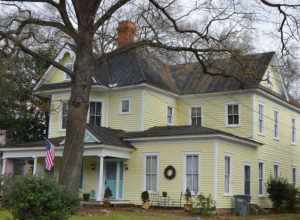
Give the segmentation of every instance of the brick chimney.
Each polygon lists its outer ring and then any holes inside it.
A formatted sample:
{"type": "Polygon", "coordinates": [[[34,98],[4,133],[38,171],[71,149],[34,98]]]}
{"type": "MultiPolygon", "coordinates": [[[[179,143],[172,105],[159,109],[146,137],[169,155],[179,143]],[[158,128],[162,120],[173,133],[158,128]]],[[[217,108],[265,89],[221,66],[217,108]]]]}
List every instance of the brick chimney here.
{"type": "Polygon", "coordinates": [[[120,22],[117,30],[118,32],[117,40],[118,46],[119,48],[127,45],[134,42],[135,40],[135,39],[137,28],[135,23],[127,20],[126,21],[122,21],[120,22]]]}
{"type": "Polygon", "coordinates": [[[0,128],[0,146],[4,146],[6,143],[6,130],[1,130],[0,128]]]}

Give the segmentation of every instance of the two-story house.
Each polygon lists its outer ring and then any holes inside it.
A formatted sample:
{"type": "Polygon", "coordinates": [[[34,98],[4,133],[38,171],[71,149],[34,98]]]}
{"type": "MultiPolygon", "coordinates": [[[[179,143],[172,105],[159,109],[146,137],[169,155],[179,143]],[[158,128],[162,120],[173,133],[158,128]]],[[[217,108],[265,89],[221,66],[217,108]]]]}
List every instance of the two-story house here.
{"type": "MultiPolygon", "coordinates": [[[[285,177],[299,187],[300,151],[300,140],[298,132],[300,125],[300,106],[289,97],[276,64],[276,56],[273,52],[248,55],[217,60],[212,68],[223,68],[226,73],[236,77],[212,76],[204,73],[197,63],[192,64],[168,65],[141,48],[129,52],[116,54],[98,65],[90,96],[90,106],[87,121],[82,172],[81,191],[89,194],[97,201],[102,201],[104,190],[108,187],[112,190],[114,200],[137,204],[141,203],[140,194],[145,190],[154,193],[166,192],[171,200],[178,200],[187,188],[194,194],[212,195],[219,209],[232,208],[232,195],[241,194],[251,195],[252,202],[264,207],[271,207],[266,192],[266,183],[270,177],[285,177]]],[[[49,128],[49,138],[56,146],[55,172],[59,171],[63,149],[69,97],[70,93],[70,80],[67,75],[51,66],[44,75],[35,88],[36,95],[47,97],[51,100],[49,128]]],[[[1,147],[3,157],[2,174],[13,173],[20,161],[28,161],[31,165],[33,174],[38,175],[43,173],[44,166],[45,148],[43,142],[1,147]]],[[[135,40],[126,33],[135,31],[135,25],[128,21],[120,23],[118,40],[120,47],[135,40]]],[[[67,48],[63,48],[55,59],[67,66],[71,66],[75,55],[67,48]]]]}

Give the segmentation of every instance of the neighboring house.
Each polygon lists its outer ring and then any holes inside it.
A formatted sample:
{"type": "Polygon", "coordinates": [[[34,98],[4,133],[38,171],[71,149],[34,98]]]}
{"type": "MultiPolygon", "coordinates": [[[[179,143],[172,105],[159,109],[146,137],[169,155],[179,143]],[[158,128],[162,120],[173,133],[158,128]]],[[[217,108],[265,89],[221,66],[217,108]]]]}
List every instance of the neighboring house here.
{"type": "MultiPolygon", "coordinates": [[[[270,207],[265,185],[271,176],[282,176],[299,186],[300,154],[300,140],[298,132],[300,125],[300,106],[287,95],[280,73],[276,70],[276,57],[274,53],[263,53],[218,60],[212,65],[212,69],[225,68],[226,73],[234,75],[235,79],[204,74],[198,64],[174,65],[167,65],[144,50],[134,50],[129,52],[115,55],[97,66],[98,70],[93,80],[85,139],[81,189],[83,193],[89,193],[96,200],[101,202],[106,186],[113,191],[113,199],[137,204],[141,203],[140,193],[145,190],[158,193],[167,192],[171,199],[177,202],[188,187],[195,194],[213,195],[218,209],[232,208],[233,194],[251,194],[252,202],[264,207],[270,207]],[[164,173],[167,166],[173,166],[177,173],[173,179],[166,178],[164,173]]],[[[55,171],[59,171],[64,142],[70,86],[69,78],[62,72],[51,66],[36,87],[35,94],[50,98],[51,104],[49,130],[49,138],[56,146],[56,164],[55,171]]],[[[34,174],[42,174],[45,151],[43,142],[1,147],[3,162],[2,174],[6,174],[14,170],[14,162],[23,159],[32,161],[34,174]]],[[[119,44],[132,43],[133,37],[125,31],[134,33],[135,25],[124,21],[119,29],[119,44]]],[[[74,58],[72,53],[65,47],[57,57],[57,61],[70,66],[74,58]]]]}

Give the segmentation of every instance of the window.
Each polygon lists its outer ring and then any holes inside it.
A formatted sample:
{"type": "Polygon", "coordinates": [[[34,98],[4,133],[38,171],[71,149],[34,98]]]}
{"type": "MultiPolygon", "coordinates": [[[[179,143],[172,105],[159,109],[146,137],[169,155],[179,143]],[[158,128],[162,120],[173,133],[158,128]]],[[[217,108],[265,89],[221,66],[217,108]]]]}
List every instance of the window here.
{"type": "Polygon", "coordinates": [[[294,187],[298,186],[297,185],[297,171],[295,167],[293,167],[292,170],[292,179],[294,187]]]}
{"type": "Polygon", "coordinates": [[[296,121],[293,117],[292,122],[292,141],[291,139],[293,145],[294,144],[296,143],[296,121]]]}
{"type": "Polygon", "coordinates": [[[280,174],[279,173],[279,164],[275,164],[274,167],[274,178],[278,178],[280,174]]]}
{"type": "Polygon", "coordinates": [[[62,129],[66,129],[67,122],[68,110],[68,104],[67,102],[63,102],[62,104],[61,119],[61,127],[62,129]]]}
{"type": "Polygon", "coordinates": [[[186,155],[186,189],[189,189],[193,194],[197,194],[198,193],[199,177],[199,156],[196,154],[190,154],[186,155]]]}
{"type": "Polygon", "coordinates": [[[89,119],[89,123],[94,126],[99,126],[99,127],[101,126],[102,112],[102,103],[100,102],[90,102],[90,106],[89,119]]]}
{"type": "Polygon", "coordinates": [[[145,182],[146,182],[145,186],[145,190],[148,191],[157,192],[158,188],[158,155],[146,155],[146,159],[145,176],[145,182]]]}
{"type": "Polygon", "coordinates": [[[263,195],[264,193],[264,164],[263,162],[259,162],[259,195],[263,195]]]}
{"type": "Polygon", "coordinates": [[[191,110],[191,122],[192,126],[199,126],[199,128],[202,124],[202,111],[201,107],[192,107],[191,110]]]}
{"type": "Polygon", "coordinates": [[[262,133],[260,134],[264,133],[264,105],[260,104],[259,105],[259,133],[262,133]]]}
{"type": "Polygon", "coordinates": [[[279,138],[279,125],[278,123],[279,119],[279,115],[278,111],[274,111],[274,138],[279,138]]]}
{"type": "Polygon", "coordinates": [[[234,126],[239,125],[239,105],[237,104],[227,104],[227,126],[234,126]]]}
{"type": "MultiPolygon", "coordinates": [[[[65,64],[65,67],[72,71],[73,71],[74,67],[74,63],[73,62],[69,62],[65,64]]],[[[70,76],[68,75],[70,74],[64,73],[64,80],[68,80],[66,81],[71,80],[70,76]]]]}
{"type": "Polygon", "coordinates": [[[121,102],[121,113],[130,113],[130,99],[122,99],[121,102]]]}
{"type": "Polygon", "coordinates": [[[230,156],[225,156],[225,168],[224,185],[224,190],[225,194],[230,194],[231,190],[230,188],[231,188],[230,184],[231,172],[231,160],[230,156]]]}
{"type": "Polygon", "coordinates": [[[168,106],[167,111],[167,121],[168,125],[172,125],[173,123],[173,108],[168,106]]]}
{"type": "Polygon", "coordinates": [[[244,168],[244,194],[247,195],[251,195],[251,167],[249,165],[245,165],[244,168]]]}

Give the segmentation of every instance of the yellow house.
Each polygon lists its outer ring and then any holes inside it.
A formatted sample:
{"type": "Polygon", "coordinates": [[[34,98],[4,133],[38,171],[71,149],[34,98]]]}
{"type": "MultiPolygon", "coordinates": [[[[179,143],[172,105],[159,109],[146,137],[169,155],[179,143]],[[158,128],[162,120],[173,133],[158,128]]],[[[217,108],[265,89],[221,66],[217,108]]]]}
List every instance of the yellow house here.
{"type": "MultiPolygon", "coordinates": [[[[93,83],[86,129],[81,187],[82,193],[89,193],[94,200],[102,202],[105,188],[112,189],[112,201],[141,204],[141,192],[146,190],[158,197],[166,191],[169,206],[182,206],[184,194],[187,188],[194,194],[212,195],[218,209],[229,209],[233,207],[233,195],[245,194],[251,196],[251,202],[264,207],[270,207],[265,185],[270,177],[284,177],[299,187],[300,151],[300,139],[298,134],[300,106],[288,96],[280,74],[276,66],[276,56],[273,52],[248,55],[217,60],[214,67],[220,67],[235,77],[212,76],[203,73],[198,64],[167,65],[147,51],[139,49],[115,55],[105,62],[97,65],[97,73],[93,78],[93,83]]],[[[49,125],[49,138],[56,147],[55,173],[59,170],[63,149],[71,82],[68,76],[51,66],[44,75],[35,88],[36,95],[48,97],[51,102],[49,125]]],[[[11,174],[17,161],[24,160],[31,161],[34,175],[43,174],[45,150],[43,142],[36,142],[0,148],[3,156],[2,174],[11,174]]],[[[73,52],[65,46],[55,60],[71,68],[74,58],[73,52]]]]}

